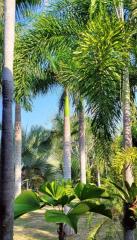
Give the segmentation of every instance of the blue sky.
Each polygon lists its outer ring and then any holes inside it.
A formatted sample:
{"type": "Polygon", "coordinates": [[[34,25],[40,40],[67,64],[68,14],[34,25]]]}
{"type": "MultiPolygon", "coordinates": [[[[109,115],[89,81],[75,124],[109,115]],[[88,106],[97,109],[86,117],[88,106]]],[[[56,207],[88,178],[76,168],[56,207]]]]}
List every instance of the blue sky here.
{"type": "MultiPolygon", "coordinates": [[[[33,125],[41,125],[48,129],[52,127],[52,122],[58,112],[59,101],[62,91],[63,90],[59,87],[56,87],[49,91],[44,97],[44,95],[35,97],[37,98],[32,99],[32,112],[26,112],[23,108],[22,111],[22,125],[25,130],[29,130],[33,125]]],[[[2,112],[2,102],[0,98],[0,104],[1,114],[2,112]]],[[[13,120],[14,118],[14,112],[15,106],[13,103],[13,120]]],[[[0,116],[0,123],[1,121],[1,117],[3,116],[0,116]]]]}
{"type": "MultiPolygon", "coordinates": [[[[38,96],[34,99],[32,101],[33,105],[32,106],[32,112],[26,112],[23,108],[22,111],[22,124],[23,128],[28,130],[34,125],[41,125],[45,127],[46,128],[51,128],[52,126],[52,121],[55,117],[58,112],[58,106],[59,100],[62,90],[60,87],[55,87],[57,88],[54,88],[45,95],[38,96]]],[[[44,11],[44,7],[46,10],[46,4],[52,1],[42,0],[43,4],[42,7],[35,9],[36,15],[43,11],[44,11]]],[[[20,18],[16,20],[26,23],[27,24],[29,24],[29,22],[20,15],[20,18]]]]}
{"type": "Polygon", "coordinates": [[[39,96],[32,100],[33,105],[32,106],[32,112],[27,112],[24,110],[22,110],[22,125],[25,129],[29,130],[32,125],[41,125],[45,127],[46,128],[51,128],[52,126],[52,121],[55,117],[58,112],[58,106],[59,100],[62,90],[60,87],[56,88],[58,87],[54,88],[45,95],[39,96]]]}

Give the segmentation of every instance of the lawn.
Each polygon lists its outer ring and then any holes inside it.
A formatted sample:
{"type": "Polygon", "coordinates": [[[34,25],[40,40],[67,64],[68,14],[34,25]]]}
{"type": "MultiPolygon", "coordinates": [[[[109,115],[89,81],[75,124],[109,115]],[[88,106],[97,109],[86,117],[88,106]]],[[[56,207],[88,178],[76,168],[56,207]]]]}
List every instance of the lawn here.
{"type": "MultiPolygon", "coordinates": [[[[25,215],[15,221],[14,236],[14,240],[57,240],[57,228],[56,224],[49,223],[45,222],[44,218],[44,214],[45,210],[40,210],[25,215]]],[[[100,222],[100,223],[105,220],[106,222],[101,229],[96,240],[121,240],[123,239],[122,234],[122,230],[118,222],[114,222],[105,218],[100,215],[95,215],[91,217],[87,216],[82,217],[79,222],[78,230],[78,234],[68,238],[66,239],[71,240],[87,240],[89,229],[93,232],[94,227],[100,222]]],[[[137,238],[137,232],[136,234],[135,238],[136,236],[137,238]]],[[[92,240],[93,239],[88,239],[88,240],[92,240]]]]}
{"type": "MultiPolygon", "coordinates": [[[[40,210],[25,215],[23,216],[19,219],[15,221],[14,236],[14,240],[55,240],[59,239],[57,237],[56,231],[57,233],[57,228],[56,224],[48,223],[44,221],[44,210],[40,210]]],[[[79,233],[73,237],[70,237],[69,240],[85,240],[87,236],[88,230],[87,218],[85,217],[84,217],[80,220],[79,227],[79,233]]]]}

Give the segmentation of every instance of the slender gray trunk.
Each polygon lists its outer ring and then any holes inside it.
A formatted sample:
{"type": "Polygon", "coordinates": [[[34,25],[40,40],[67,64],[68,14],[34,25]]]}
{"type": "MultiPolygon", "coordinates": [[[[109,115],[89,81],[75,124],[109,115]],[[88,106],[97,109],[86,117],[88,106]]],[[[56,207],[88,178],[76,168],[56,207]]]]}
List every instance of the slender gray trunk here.
{"type": "Polygon", "coordinates": [[[64,178],[67,179],[71,179],[71,144],[70,129],[70,121],[69,117],[64,117],[64,178]]]}
{"type": "Polygon", "coordinates": [[[134,233],[134,231],[133,230],[129,230],[125,232],[124,235],[124,240],[135,240],[134,233]]]}
{"type": "Polygon", "coordinates": [[[71,140],[70,123],[70,118],[69,101],[69,97],[67,89],[65,92],[66,92],[65,100],[64,115],[64,179],[70,179],[71,181],[71,140]]]}
{"type": "MultiPolygon", "coordinates": [[[[128,68],[127,68],[124,73],[123,80],[123,130],[124,144],[124,148],[132,147],[132,142],[131,125],[131,119],[130,102],[130,94],[129,77],[129,73],[128,68]]],[[[134,181],[133,171],[133,167],[131,162],[127,162],[124,167],[124,168],[125,179],[131,186],[134,181]]],[[[127,225],[127,228],[125,225],[124,234],[124,240],[135,240],[134,235],[134,231],[129,229],[127,225]]],[[[126,215],[126,210],[124,213],[124,219],[126,215]]]]}
{"type": "MultiPolygon", "coordinates": [[[[123,130],[124,144],[124,148],[132,147],[132,141],[131,124],[131,119],[130,102],[130,92],[129,77],[129,73],[128,68],[127,68],[124,73],[123,80],[123,130]]],[[[125,164],[125,180],[131,185],[134,181],[134,179],[132,165],[130,162],[125,164]]]]}
{"type": "MultiPolygon", "coordinates": [[[[64,113],[64,179],[69,180],[71,180],[71,138],[70,121],[70,109],[69,96],[68,91],[69,90],[65,89],[65,96],[64,113]]],[[[70,236],[74,234],[74,230],[69,226],[66,224],[64,224],[64,230],[65,236],[70,236]]],[[[64,208],[64,212],[67,213],[69,211],[69,207],[65,206],[64,208]]]]}
{"type": "Polygon", "coordinates": [[[100,171],[98,167],[97,170],[97,184],[99,188],[101,185],[101,184],[100,171]]]}
{"type": "Polygon", "coordinates": [[[85,129],[84,114],[84,110],[82,104],[82,102],[80,107],[79,114],[79,147],[80,163],[80,179],[82,183],[86,183],[86,155],[85,140],[85,129]]]}
{"type": "Polygon", "coordinates": [[[4,3],[4,58],[3,62],[2,85],[2,99],[3,103],[2,116],[2,131],[1,150],[0,173],[0,240],[13,240],[13,210],[14,188],[14,170],[13,147],[13,137],[12,114],[12,109],[13,87],[13,66],[14,44],[15,18],[15,0],[5,0],[4,3]]]}
{"type": "Polygon", "coordinates": [[[16,102],[15,111],[15,196],[17,197],[21,192],[21,162],[22,146],[22,138],[21,121],[21,108],[20,104],[17,104],[16,102]]]}
{"type": "Polygon", "coordinates": [[[28,191],[29,187],[29,180],[27,180],[26,183],[26,188],[28,191]]]}

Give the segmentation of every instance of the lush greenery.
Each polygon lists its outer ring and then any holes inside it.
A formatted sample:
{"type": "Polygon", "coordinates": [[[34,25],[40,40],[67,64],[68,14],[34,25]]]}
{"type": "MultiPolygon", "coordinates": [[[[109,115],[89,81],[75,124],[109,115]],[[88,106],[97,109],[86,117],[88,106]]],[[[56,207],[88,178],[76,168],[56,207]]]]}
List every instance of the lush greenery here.
{"type": "MultiPolygon", "coordinates": [[[[6,0],[0,2],[0,50],[1,76],[2,80],[0,88],[2,97],[1,150],[0,163],[0,240],[13,240],[13,202],[15,194],[14,209],[14,219],[18,218],[27,213],[36,210],[45,209],[45,221],[58,223],[58,239],[63,240],[70,235],[78,232],[78,221],[80,217],[90,217],[92,211],[94,218],[100,219],[99,214],[109,218],[123,228],[123,240],[134,240],[134,233],[136,228],[137,214],[137,105],[136,101],[137,73],[137,1],[123,0],[68,0],[44,1],[22,0],[14,1],[6,0]],[[58,108],[58,113],[54,118],[50,130],[41,126],[33,126],[27,131],[22,128],[21,110],[23,107],[27,111],[33,111],[33,99],[39,95],[43,96],[55,90],[62,89],[59,102],[55,103],[58,108]],[[12,100],[15,104],[15,119],[14,130],[12,127],[12,100]],[[7,8],[11,8],[8,14],[7,8]]],[[[95,239],[107,220],[101,220],[89,234],[88,240],[95,239]]],[[[43,102],[43,112],[46,108],[43,102]]]]}

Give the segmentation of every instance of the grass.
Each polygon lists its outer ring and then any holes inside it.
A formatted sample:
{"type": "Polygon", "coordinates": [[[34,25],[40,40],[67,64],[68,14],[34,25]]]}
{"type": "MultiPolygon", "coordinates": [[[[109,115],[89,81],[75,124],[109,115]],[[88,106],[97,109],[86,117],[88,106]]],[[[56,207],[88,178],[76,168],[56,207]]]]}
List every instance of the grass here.
{"type": "MultiPolygon", "coordinates": [[[[44,214],[45,210],[41,209],[43,210],[36,211],[25,215],[15,221],[14,236],[14,240],[57,240],[57,225],[53,223],[47,223],[44,219],[44,214]]],[[[99,215],[89,215],[92,217],[86,216],[82,217],[79,222],[78,230],[78,234],[71,237],[67,238],[67,240],[87,240],[88,234],[90,230],[92,232],[97,223],[101,223],[105,218],[106,222],[102,227],[100,231],[96,240],[123,240],[122,234],[122,230],[120,226],[119,222],[113,222],[110,220],[99,215]]],[[[137,230],[136,233],[135,239],[137,239],[137,230]]]]}
{"type": "MultiPolygon", "coordinates": [[[[15,221],[14,234],[14,240],[57,240],[57,225],[53,223],[47,223],[44,219],[44,210],[41,210],[26,214],[17,220],[15,221]]],[[[85,240],[87,236],[88,230],[87,218],[85,217],[84,217],[80,220],[79,227],[79,233],[73,237],[69,237],[69,240],[85,240]]]]}

